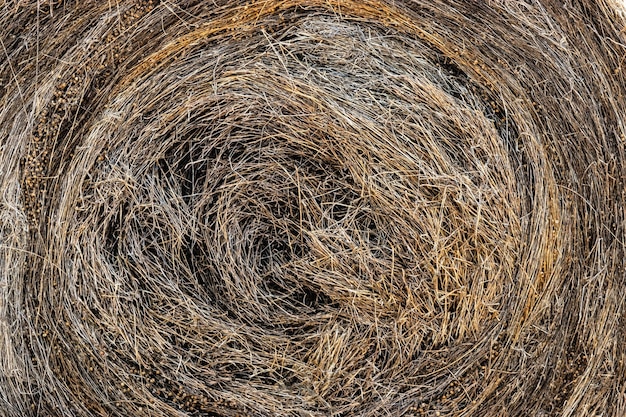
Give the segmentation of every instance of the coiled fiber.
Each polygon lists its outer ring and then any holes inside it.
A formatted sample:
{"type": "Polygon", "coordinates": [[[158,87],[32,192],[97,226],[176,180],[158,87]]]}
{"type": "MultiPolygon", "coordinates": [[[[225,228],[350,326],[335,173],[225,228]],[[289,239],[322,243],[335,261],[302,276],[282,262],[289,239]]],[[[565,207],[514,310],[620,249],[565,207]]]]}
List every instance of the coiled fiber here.
{"type": "Polygon", "coordinates": [[[0,1],[0,416],[626,416],[625,121],[626,22],[617,6],[607,0],[407,0],[95,1],[0,1]]]}

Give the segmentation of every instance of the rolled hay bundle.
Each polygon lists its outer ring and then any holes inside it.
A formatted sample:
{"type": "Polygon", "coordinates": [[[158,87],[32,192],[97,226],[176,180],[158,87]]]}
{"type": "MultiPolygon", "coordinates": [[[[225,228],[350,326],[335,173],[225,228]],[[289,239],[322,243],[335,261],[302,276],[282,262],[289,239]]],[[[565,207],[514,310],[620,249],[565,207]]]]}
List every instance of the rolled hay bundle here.
{"type": "Polygon", "coordinates": [[[0,416],[584,416],[623,416],[626,412],[625,137],[624,18],[609,0],[462,1],[307,0],[115,1],[3,1],[0,16],[0,416]]]}

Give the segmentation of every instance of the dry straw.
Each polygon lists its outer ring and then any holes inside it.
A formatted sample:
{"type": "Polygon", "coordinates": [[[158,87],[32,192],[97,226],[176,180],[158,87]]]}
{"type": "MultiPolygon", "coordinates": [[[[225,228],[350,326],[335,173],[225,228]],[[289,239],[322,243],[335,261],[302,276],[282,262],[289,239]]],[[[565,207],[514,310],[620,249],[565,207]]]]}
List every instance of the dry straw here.
{"type": "Polygon", "coordinates": [[[445,1],[320,0],[198,1],[4,1],[0,6],[0,416],[622,416],[626,415],[625,124],[626,22],[609,0],[445,1]]]}

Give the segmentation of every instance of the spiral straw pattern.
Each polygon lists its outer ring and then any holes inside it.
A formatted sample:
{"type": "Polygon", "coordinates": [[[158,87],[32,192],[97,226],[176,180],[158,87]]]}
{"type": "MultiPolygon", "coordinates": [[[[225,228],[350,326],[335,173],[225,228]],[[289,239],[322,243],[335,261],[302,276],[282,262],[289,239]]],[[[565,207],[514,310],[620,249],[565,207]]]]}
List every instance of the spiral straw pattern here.
{"type": "Polygon", "coordinates": [[[617,5],[607,0],[432,0],[392,0],[110,1],[33,0],[0,2],[0,416],[626,416],[625,92],[626,21],[617,5]]]}

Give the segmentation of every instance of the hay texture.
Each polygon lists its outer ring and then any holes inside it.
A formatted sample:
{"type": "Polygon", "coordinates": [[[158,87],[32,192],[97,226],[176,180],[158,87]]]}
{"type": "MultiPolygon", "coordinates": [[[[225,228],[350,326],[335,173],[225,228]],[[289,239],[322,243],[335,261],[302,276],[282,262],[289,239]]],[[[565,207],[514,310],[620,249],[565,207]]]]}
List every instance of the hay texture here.
{"type": "Polygon", "coordinates": [[[2,1],[0,8],[0,416],[626,416],[625,136],[626,42],[623,14],[609,0],[525,1],[415,0],[103,1],[2,1]]]}

